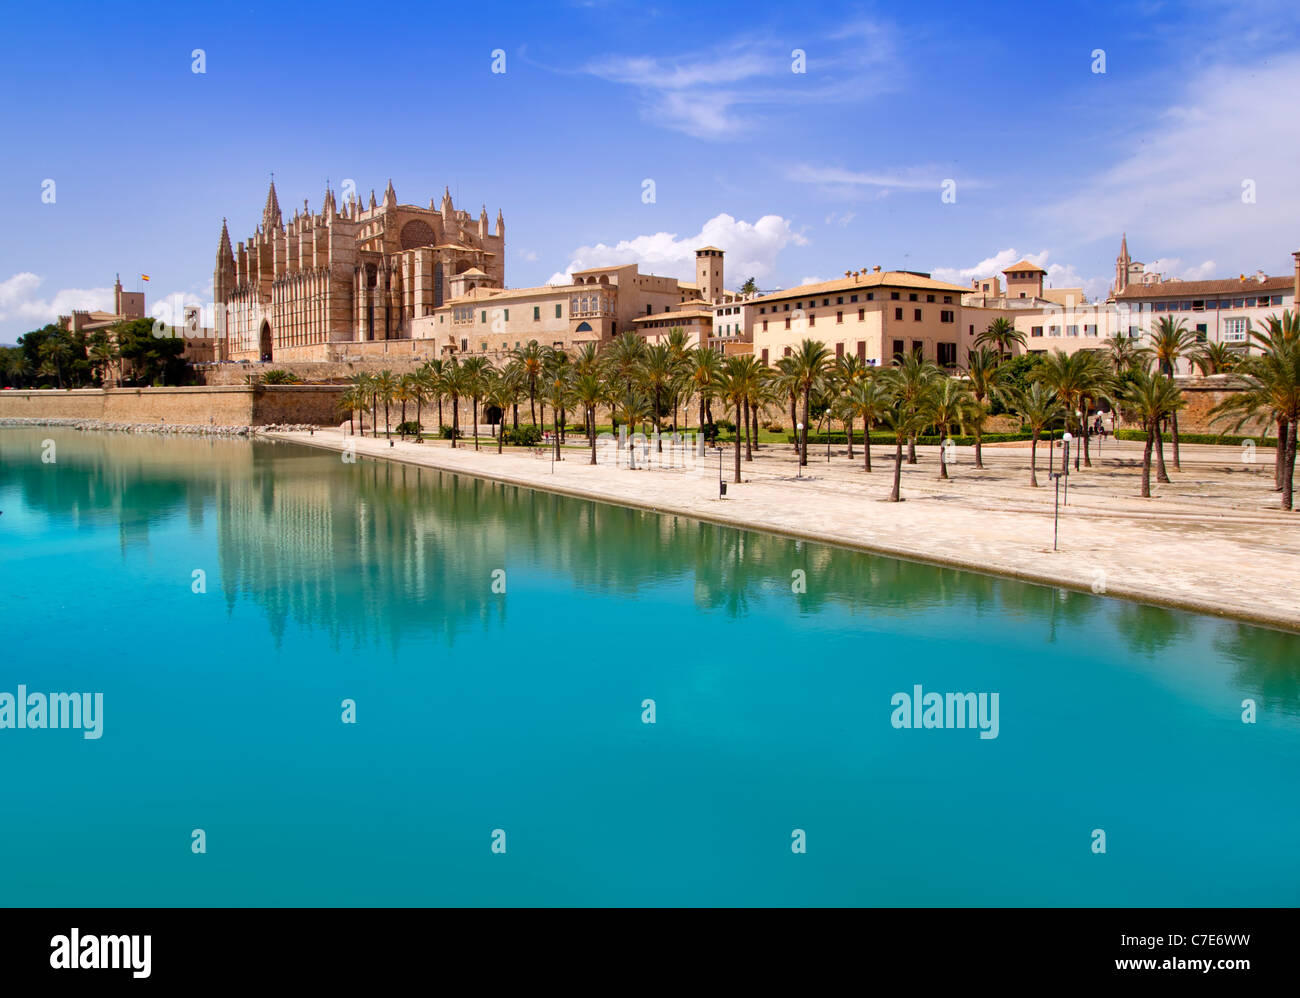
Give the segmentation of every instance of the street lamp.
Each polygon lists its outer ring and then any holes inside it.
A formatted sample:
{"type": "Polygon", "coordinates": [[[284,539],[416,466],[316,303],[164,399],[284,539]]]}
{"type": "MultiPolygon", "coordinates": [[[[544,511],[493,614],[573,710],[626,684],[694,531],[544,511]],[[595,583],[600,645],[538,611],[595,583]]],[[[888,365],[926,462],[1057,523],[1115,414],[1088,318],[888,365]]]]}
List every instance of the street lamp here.
{"type": "Polygon", "coordinates": [[[1056,499],[1054,515],[1054,551],[1058,550],[1059,526],[1059,511],[1061,503],[1061,479],[1066,478],[1066,499],[1068,505],[1068,459],[1069,445],[1073,436],[1067,431],[1062,436],[1064,462],[1062,472],[1049,471],[1050,476],[1054,480],[1056,488],[1056,499]]]}
{"type": "Polygon", "coordinates": [[[723,478],[723,459],[724,451],[720,443],[717,447],[719,462],[719,475],[718,479],[719,491],[719,501],[726,497],[726,484],[723,478]]]}
{"type": "Polygon", "coordinates": [[[797,430],[796,437],[797,459],[797,479],[801,478],[801,474],[803,447],[805,446],[803,437],[804,425],[801,421],[796,424],[797,430]]]}

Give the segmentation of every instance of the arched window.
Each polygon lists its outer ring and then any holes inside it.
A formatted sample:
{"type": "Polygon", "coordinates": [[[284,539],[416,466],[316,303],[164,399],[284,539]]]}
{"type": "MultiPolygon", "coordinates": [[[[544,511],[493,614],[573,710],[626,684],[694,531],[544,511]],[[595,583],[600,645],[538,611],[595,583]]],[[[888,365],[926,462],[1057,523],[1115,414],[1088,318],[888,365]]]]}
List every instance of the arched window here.
{"type": "Polygon", "coordinates": [[[591,332],[592,328],[589,323],[584,321],[579,324],[575,331],[578,332],[591,332]]]}

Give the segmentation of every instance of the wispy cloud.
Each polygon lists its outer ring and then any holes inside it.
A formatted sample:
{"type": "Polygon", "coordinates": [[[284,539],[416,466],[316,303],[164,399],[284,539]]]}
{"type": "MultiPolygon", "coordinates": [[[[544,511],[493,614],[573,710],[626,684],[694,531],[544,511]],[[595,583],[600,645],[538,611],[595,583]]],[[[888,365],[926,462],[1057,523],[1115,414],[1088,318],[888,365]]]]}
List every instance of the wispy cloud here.
{"type": "Polygon", "coordinates": [[[883,170],[855,170],[836,165],[820,165],[800,163],[789,168],[785,175],[790,181],[817,187],[825,194],[840,200],[855,200],[867,197],[887,197],[892,191],[931,191],[938,198],[947,183],[956,180],[957,189],[984,187],[980,180],[952,178],[950,169],[934,165],[919,165],[883,170]]]}
{"type": "Polygon", "coordinates": [[[1109,279],[1101,276],[1084,277],[1074,265],[1050,261],[1051,252],[1047,250],[1026,253],[1011,247],[1002,250],[968,267],[942,267],[934,269],[933,276],[937,279],[958,284],[968,284],[975,279],[995,276],[1004,281],[1003,270],[1025,258],[1048,272],[1044,280],[1044,287],[1062,288],[1081,287],[1090,298],[1104,297],[1109,289],[1109,279]]]}
{"type": "Polygon", "coordinates": [[[751,34],[689,52],[659,56],[613,55],[586,63],[580,71],[635,90],[644,121],[704,139],[733,139],[753,133],[762,123],[764,112],[779,108],[856,101],[897,88],[903,70],[896,55],[894,27],[879,20],[859,20],[843,26],[833,32],[805,39],[751,34]],[[796,73],[796,48],[804,52],[804,71],[796,73]]]}
{"type": "Polygon", "coordinates": [[[1250,247],[1250,259],[1231,259],[1228,266],[1284,266],[1297,239],[1296,220],[1300,215],[1300,188],[1293,173],[1300,156],[1300,132],[1293,128],[1295,95],[1300,89],[1300,56],[1290,55],[1252,65],[1222,64],[1191,75],[1178,99],[1123,134],[1117,148],[1112,139],[1098,138],[1094,152],[1097,161],[1114,163],[1043,207],[1040,219],[1067,238],[1093,238],[1128,231],[1130,250],[1140,258],[1143,250],[1174,251],[1201,258],[1221,254],[1225,246],[1250,247]]]}

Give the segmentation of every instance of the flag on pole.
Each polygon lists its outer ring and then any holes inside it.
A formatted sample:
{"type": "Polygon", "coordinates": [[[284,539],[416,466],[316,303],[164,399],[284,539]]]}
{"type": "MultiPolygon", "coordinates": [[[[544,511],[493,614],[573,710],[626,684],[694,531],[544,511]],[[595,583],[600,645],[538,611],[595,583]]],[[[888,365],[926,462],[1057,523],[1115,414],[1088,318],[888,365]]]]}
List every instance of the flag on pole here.
{"type": "Polygon", "coordinates": [[[147,282],[151,280],[150,279],[149,275],[146,275],[142,274],[141,277],[142,280],[147,282]]]}

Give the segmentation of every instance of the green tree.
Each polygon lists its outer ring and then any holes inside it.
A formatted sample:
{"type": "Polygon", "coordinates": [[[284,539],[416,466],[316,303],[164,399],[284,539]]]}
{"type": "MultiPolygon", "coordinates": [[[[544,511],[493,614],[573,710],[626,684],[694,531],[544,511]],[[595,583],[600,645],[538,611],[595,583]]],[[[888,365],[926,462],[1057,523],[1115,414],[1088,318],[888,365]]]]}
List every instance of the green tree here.
{"type": "MultiPolygon", "coordinates": [[[[1144,450],[1141,494],[1143,498],[1150,498],[1151,462],[1153,447],[1159,457],[1160,429],[1163,421],[1177,411],[1183,404],[1181,393],[1171,377],[1138,370],[1126,385],[1120,400],[1127,410],[1127,414],[1141,425],[1146,433],[1144,450]]],[[[1168,481],[1167,475],[1161,477],[1161,481],[1168,481]]]]}
{"type": "Polygon", "coordinates": [[[1039,484],[1036,475],[1036,454],[1037,444],[1043,431],[1065,417],[1066,407],[1057,396],[1056,392],[1041,381],[1035,381],[1026,388],[1015,389],[1009,394],[1008,402],[1031,431],[1031,486],[1036,488],[1039,484]]]}
{"type": "Polygon", "coordinates": [[[993,346],[999,354],[1009,360],[1017,346],[1024,351],[1027,341],[1025,335],[1016,329],[1011,321],[1003,316],[992,320],[987,328],[975,337],[974,347],[993,346]]]}

